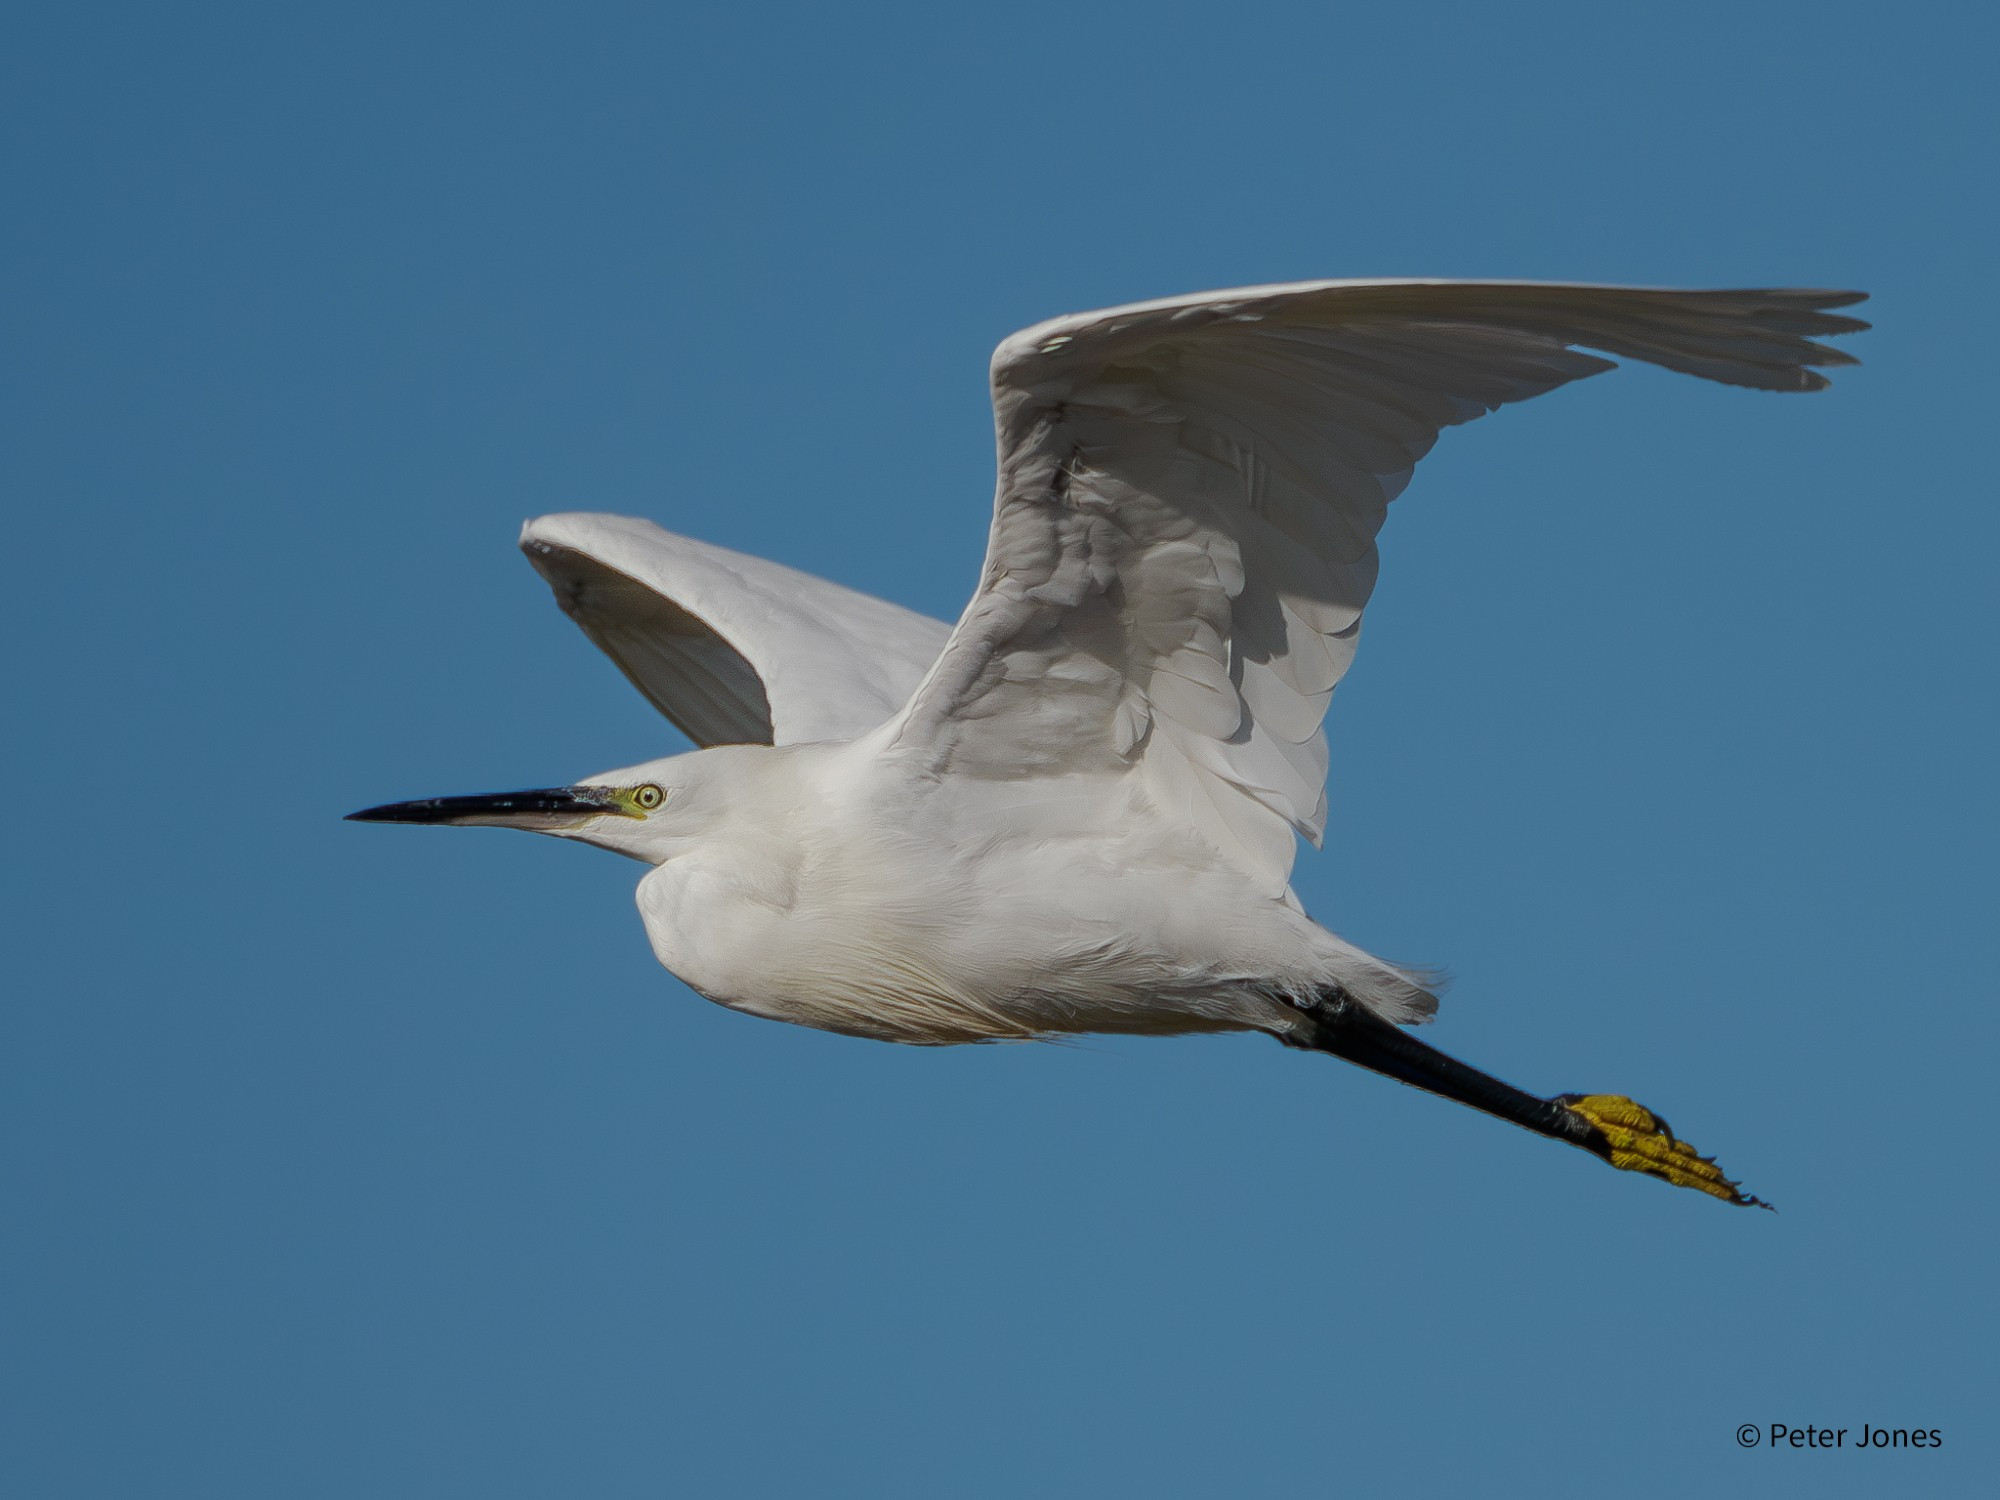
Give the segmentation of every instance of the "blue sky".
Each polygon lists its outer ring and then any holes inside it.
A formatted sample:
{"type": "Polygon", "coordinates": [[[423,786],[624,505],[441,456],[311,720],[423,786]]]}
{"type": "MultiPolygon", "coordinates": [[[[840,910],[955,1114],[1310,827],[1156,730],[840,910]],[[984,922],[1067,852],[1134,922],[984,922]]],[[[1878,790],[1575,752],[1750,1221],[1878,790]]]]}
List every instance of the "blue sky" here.
{"type": "Polygon", "coordinates": [[[2,464],[12,531],[5,1100],[8,1493],[24,1496],[1288,1495],[1615,1483],[1630,1494],[1966,1492],[1992,1471],[1994,498],[1989,454],[1994,26],[1971,6],[940,7],[64,6],[17,13],[0,79],[10,150],[2,464]],[[992,477],[984,360],[1007,331],[1053,313],[1218,285],[1393,274],[1865,287],[1878,326],[1826,396],[1779,399],[1628,368],[1445,438],[1391,518],[1365,648],[1333,711],[1332,833],[1298,880],[1315,913],[1370,949],[1456,974],[1433,1042],[1529,1088],[1622,1090],[1653,1104],[1782,1211],[1731,1213],[1340,1065],[1249,1039],[916,1051],[784,1028],[706,1006],[652,964],[621,860],[547,839],[348,826],[344,811],[391,798],[553,783],[674,749],[677,739],[561,616],[512,546],[523,517],[569,507],[629,512],[951,616],[976,577],[992,477]],[[1742,1451],[1734,1430],[1774,1423],[1941,1428],[1940,1452],[1742,1451]]]}

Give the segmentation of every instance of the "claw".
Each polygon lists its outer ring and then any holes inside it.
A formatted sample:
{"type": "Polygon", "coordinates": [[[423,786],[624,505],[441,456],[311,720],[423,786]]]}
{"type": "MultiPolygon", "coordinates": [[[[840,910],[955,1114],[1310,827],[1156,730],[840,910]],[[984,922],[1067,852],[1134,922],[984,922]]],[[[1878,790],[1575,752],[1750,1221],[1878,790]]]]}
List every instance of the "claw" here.
{"type": "Polygon", "coordinates": [[[1773,1205],[1746,1194],[1709,1158],[1699,1155],[1690,1145],[1676,1138],[1665,1120],[1623,1095],[1558,1095],[1554,1101],[1590,1125],[1598,1140],[1586,1145],[1616,1168],[1651,1174],[1677,1186],[1693,1188],[1733,1204],[1771,1209],[1773,1205]]]}

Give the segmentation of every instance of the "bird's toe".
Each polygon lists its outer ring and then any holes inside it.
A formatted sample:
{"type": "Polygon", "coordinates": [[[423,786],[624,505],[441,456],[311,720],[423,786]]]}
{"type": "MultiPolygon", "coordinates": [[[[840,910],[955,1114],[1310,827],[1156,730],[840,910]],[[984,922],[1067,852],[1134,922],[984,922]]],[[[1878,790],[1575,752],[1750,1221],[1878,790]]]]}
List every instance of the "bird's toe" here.
{"type": "Polygon", "coordinates": [[[1553,1101],[1590,1126],[1593,1139],[1580,1143],[1619,1169],[1646,1173],[1678,1186],[1696,1189],[1735,1205],[1771,1208],[1770,1204],[1745,1193],[1710,1158],[1698,1154],[1692,1146],[1676,1138],[1665,1120],[1625,1096],[1564,1094],[1553,1101]]]}

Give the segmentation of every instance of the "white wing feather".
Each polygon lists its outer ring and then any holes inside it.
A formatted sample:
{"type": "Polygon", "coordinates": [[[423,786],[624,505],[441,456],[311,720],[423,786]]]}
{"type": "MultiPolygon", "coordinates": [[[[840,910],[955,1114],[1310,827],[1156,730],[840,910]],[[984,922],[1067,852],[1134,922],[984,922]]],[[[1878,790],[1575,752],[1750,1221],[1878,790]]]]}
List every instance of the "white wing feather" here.
{"type": "Polygon", "coordinates": [[[982,585],[893,732],[893,742],[929,760],[935,773],[991,778],[1132,771],[1164,814],[1186,822],[1270,891],[1286,887],[1297,833],[1317,842],[1325,822],[1325,708],[1351,659],[1376,570],[1375,538],[1387,507],[1442,429],[1612,367],[1579,344],[1729,383],[1775,390],[1813,390],[1827,382],[1810,367],[1854,362],[1809,340],[1867,326],[1824,310],[1860,300],[1858,294],[1801,290],[1685,291],[1524,283],[1320,282],[1203,294],[1051,320],[1008,338],[992,360],[1000,480],[982,585]]]}
{"type": "Polygon", "coordinates": [[[788,567],[667,532],[646,520],[573,512],[529,521],[521,536],[522,549],[553,590],[560,605],[659,710],[700,746],[729,743],[783,744],[852,738],[880,725],[905,703],[950,634],[944,623],[788,567]]]}

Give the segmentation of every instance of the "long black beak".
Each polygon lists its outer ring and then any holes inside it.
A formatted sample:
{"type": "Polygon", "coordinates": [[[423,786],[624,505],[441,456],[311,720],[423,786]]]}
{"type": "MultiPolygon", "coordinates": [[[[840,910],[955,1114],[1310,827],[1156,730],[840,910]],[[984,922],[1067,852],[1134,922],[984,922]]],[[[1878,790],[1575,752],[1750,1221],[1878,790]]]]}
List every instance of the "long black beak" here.
{"type": "Polygon", "coordinates": [[[469,826],[505,826],[536,830],[565,826],[583,818],[624,813],[611,788],[574,786],[502,793],[426,799],[371,807],[349,814],[348,821],[469,826]]]}

